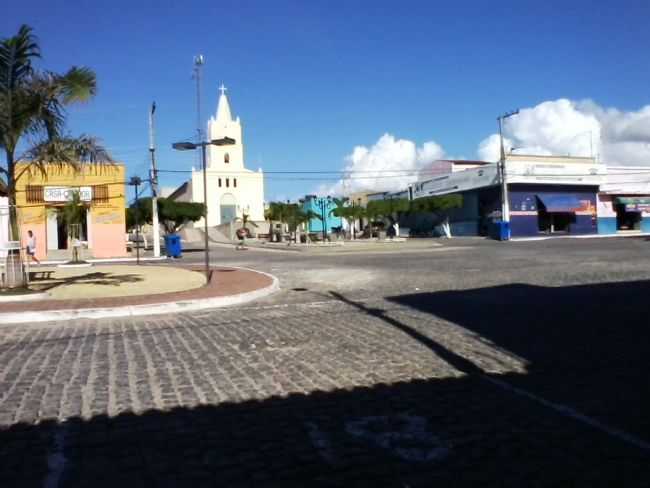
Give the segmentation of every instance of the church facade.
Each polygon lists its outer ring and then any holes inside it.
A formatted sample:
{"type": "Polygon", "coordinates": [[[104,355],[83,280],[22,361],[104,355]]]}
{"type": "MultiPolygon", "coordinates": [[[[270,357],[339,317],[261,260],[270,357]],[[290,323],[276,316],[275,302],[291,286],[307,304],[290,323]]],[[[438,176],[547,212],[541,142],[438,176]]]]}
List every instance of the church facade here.
{"type": "MultiPolygon", "coordinates": [[[[208,225],[213,226],[228,223],[247,214],[252,221],[264,221],[264,176],[262,170],[254,171],[247,169],[244,164],[244,155],[243,134],[240,118],[233,118],[228,98],[225,93],[226,89],[222,84],[216,114],[210,118],[207,125],[207,141],[227,137],[234,139],[236,144],[225,146],[210,146],[206,147],[208,225]]],[[[192,178],[176,190],[170,197],[179,201],[203,202],[203,174],[201,170],[192,168],[192,178]]],[[[202,227],[202,220],[195,224],[202,227]]]]}

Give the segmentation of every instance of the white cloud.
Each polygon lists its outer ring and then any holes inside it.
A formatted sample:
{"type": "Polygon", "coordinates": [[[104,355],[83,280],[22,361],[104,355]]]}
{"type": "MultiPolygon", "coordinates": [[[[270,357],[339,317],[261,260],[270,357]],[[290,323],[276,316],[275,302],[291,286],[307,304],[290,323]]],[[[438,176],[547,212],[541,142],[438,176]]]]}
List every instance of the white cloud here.
{"type": "MultiPolygon", "coordinates": [[[[604,162],[612,164],[641,164],[650,165],[650,104],[637,111],[626,112],[610,108],[606,110],[591,100],[577,102],[566,99],[559,99],[554,101],[546,101],[534,107],[522,109],[519,114],[506,120],[504,124],[504,135],[507,141],[506,148],[514,147],[516,153],[527,154],[587,156],[594,155],[604,162]]],[[[478,157],[494,162],[499,156],[499,144],[497,135],[493,134],[481,142],[477,150],[478,157]]]]}
{"type": "Polygon", "coordinates": [[[412,141],[404,139],[396,139],[393,135],[386,133],[371,147],[361,146],[356,146],[350,154],[345,158],[346,164],[343,171],[350,174],[350,177],[339,181],[333,185],[321,185],[317,193],[337,195],[360,191],[396,191],[403,190],[410,183],[417,180],[417,174],[429,163],[443,157],[445,153],[441,146],[432,141],[427,141],[420,148],[412,141]]]}

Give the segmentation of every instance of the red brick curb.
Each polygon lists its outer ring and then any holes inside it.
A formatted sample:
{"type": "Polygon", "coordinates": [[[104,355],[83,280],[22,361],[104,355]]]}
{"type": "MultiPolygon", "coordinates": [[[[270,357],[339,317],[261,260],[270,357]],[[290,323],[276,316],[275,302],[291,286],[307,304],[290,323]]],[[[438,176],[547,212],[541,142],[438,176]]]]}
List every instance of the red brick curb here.
{"type": "MultiPolygon", "coordinates": [[[[235,268],[220,267],[212,269],[209,283],[199,288],[178,292],[163,293],[151,295],[142,295],[123,297],[65,300],[42,300],[26,302],[13,302],[0,304],[0,312],[10,313],[87,309],[92,308],[108,308],[166,303],[173,302],[231,296],[255,291],[272,285],[274,280],[271,276],[250,270],[235,268]]],[[[199,272],[203,269],[198,267],[189,269],[199,272]]],[[[173,273],[174,267],[169,267],[169,272],[173,273]]]]}

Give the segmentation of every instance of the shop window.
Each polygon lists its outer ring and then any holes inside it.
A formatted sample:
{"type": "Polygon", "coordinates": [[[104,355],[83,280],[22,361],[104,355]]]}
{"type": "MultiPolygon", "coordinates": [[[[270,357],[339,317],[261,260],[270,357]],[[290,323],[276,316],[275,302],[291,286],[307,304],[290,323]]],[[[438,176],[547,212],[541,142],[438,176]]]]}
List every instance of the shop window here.
{"type": "Polygon", "coordinates": [[[40,203],[44,202],[43,186],[37,185],[27,185],[26,190],[26,197],[27,203],[40,203]]]}
{"type": "Polygon", "coordinates": [[[218,187],[221,188],[222,186],[222,182],[221,178],[218,178],[218,187]]]}
{"type": "Polygon", "coordinates": [[[237,182],[236,178],[233,178],[233,187],[237,188],[235,187],[237,187],[237,182]]]}
{"type": "Polygon", "coordinates": [[[226,163],[226,164],[230,162],[229,153],[225,153],[224,158],[224,163],[226,163]]]}
{"type": "Polygon", "coordinates": [[[231,185],[229,185],[230,181],[229,183],[229,178],[226,178],[226,186],[227,188],[231,185]]]}
{"type": "Polygon", "coordinates": [[[93,192],[92,197],[93,203],[98,204],[109,204],[109,196],[108,185],[98,185],[93,187],[93,192]]]}

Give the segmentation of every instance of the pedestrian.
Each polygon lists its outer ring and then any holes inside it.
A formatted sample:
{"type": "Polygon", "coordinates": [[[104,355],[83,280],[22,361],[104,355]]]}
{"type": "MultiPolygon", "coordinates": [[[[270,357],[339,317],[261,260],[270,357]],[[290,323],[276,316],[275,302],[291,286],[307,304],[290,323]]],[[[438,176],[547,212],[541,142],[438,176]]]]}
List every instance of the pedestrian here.
{"type": "Polygon", "coordinates": [[[31,260],[36,262],[38,266],[39,264],[40,266],[40,262],[36,256],[35,257],[36,250],[36,238],[33,234],[32,230],[28,230],[28,239],[27,244],[26,251],[29,256],[31,256],[31,260]]]}

